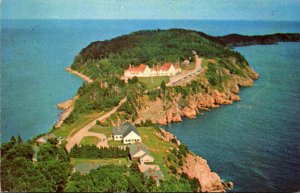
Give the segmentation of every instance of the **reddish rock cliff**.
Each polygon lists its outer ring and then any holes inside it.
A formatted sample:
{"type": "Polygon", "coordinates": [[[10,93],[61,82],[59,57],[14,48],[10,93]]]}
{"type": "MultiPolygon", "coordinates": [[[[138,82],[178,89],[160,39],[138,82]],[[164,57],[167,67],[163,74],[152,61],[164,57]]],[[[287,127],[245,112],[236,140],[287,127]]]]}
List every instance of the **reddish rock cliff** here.
{"type": "Polygon", "coordinates": [[[208,165],[206,160],[198,156],[190,154],[188,154],[185,159],[185,162],[182,168],[178,169],[178,172],[181,173],[183,172],[189,176],[189,178],[194,178],[198,179],[201,186],[202,193],[203,192],[225,192],[225,188],[219,176],[214,172],[212,172],[208,165]]]}

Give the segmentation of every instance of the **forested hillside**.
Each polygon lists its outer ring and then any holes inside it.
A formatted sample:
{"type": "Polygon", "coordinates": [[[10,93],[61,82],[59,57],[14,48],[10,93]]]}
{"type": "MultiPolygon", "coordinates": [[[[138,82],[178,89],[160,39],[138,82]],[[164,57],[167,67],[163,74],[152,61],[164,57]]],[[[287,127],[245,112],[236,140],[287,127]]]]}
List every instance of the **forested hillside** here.
{"type": "MultiPolygon", "coordinates": [[[[181,101],[181,107],[188,105],[187,97],[202,92],[208,92],[210,87],[221,91],[228,87],[229,82],[238,82],[230,79],[236,76],[246,79],[253,78],[254,76],[247,62],[242,55],[225,46],[216,38],[205,34],[201,32],[179,29],[172,29],[170,30],[154,30],[140,31],[136,32],[109,40],[93,42],[81,51],[75,58],[71,68],[88,76],[95,81],[91,84],[84,84],[78,91],[80,98],[76,101],[74,110],[64,124],[72,124],[80,115],[91,112],[97,112],[106,111],[116,106],[121,99],[127,96],[127,102],[120,109],[122,115],[117,117],[122,120],[126,120],[130,119],[135,120],[138,116],[137,108],[142,107],[137,104],[137,98],[147,90],[145,84],[135,79],[130,80],[129,84],[125,84],[120,78],[124,71],[130,64],[137,65],[144,63],[148,64],[149,66],[162,64],[168,62],[179,64],[181,67],[184,60],[189,60],[193,65],[195,53],[205,60],[203,65],[205,71],[202,81],[195,81],[184,86],[177,86],[173,88],[165,94],[162,94],[167,89],[148,92],[148,96],[153,99],[157,97],[163,98],[163,95],[171,100],[170,96],[180,94],[187,98],[181,101]]],[[[114,116],[111,116],[113,123],[115,120],[114,116]]]]}
{"type": "Polygon", "coordinates": [[[85,48],[77,55],[71,68],[89,76],[93,79],[111,75],[122,74],[123,70],[127,68],[129,64],[136,65],[143,63],[150,65],[168,62],[174,63],[183,61],[187,59],[193,60],[193,55],[192,51],[196,51],[197,54],[206,58],[233,57],[237,58],[240,64],[244,64],[246,62],[240,54],[231,50],[228,48],[216,43],[218,40],[203,33],[189,30],[177,29],[172,29],[170,30],[152,30],[135,32],[128,35],[121,36],[110,40],[93,42],[85,48]]]}

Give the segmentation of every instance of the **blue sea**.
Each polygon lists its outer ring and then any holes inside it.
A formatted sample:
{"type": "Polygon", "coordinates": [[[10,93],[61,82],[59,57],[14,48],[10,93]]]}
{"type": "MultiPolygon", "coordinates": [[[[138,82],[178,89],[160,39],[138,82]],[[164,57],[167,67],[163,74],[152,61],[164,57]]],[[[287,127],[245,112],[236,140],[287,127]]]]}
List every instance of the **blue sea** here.
{"type": "MultiPolygon", "coordinates": [[[[251,65],[260,75],[254,86],[241,89],[241,101],[228,106],[223,106],[191,120],[184,119],[181,123],[171,124],[165,128],[174,134],[194,152],[208,160],[210,167],[220,175],[222,179],[235,182],[233,191],[300,191],[300,67],[299,63],[300,55],[300,43],[280,43],[275,45],[262,45],[234,48],[244,55],[251,65]]],[[[1,142],[8,141],[12,135],[21,135],[22,138],[27,139],[50,130],[59,117],[59,112],[56,108],[56,104],[72,97],[82,83],[81,79],[67,72],[63,69],[71,64],[75,55],[84,47],[94,41],[108,39],[138,30],[151,29],[183,28],[201,31],[211,35],[224,35],[232,33],[238,33],[247,35],[295,32],[300,32],[300,22],[250,21],[178,20],[1,20],[1,142]]]]}

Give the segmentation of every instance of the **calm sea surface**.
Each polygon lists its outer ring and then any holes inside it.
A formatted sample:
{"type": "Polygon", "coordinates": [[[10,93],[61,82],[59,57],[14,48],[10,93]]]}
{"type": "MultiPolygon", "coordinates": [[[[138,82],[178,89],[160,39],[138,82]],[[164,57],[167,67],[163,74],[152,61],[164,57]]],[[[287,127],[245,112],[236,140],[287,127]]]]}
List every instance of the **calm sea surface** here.
{"type": "MultiPolygon", "coordinates": [[[[276,45],[240,47],[235,49],[245,55],[251,66],[261,75],[253,87],[242,89],[240,94],[242,101],[207,112],[193,120],[188,120],[167,126],[167,130],[173,133],[194,152],[208,160],[209,165],[224,179],[233,181],[235,186],[234,191],[293,191],[300,190],[300,78],[300,43],[280,43],[276,45]]],[[[72,97],[82,82],[79,78],[65,72],[64,68],[70,65],[75,55],[84,47],[93,41],[108,39],[142,29],[154,29],[183,28],[197,30],[213,35],[223,35],[231,33],[237,33],[249,35],[282,32],[300,32],[300,22],[270,22],[248,21],[206,21],[184,20],[42,20],[2,20],[1,25],[1,141],[5,142],[13,135],[21,135],[24,140],[48,131],[59,117],[56,104],[72,97]]]]}

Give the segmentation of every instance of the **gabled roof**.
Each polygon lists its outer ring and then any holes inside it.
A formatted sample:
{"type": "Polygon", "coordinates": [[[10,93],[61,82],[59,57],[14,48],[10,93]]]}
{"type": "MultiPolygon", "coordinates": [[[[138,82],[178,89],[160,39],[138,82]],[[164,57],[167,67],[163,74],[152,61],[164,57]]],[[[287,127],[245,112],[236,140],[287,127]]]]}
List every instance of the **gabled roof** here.
{"type": "Polygon", "coordinates": [[[132,72],[144,72],[144,71],[147,67],[147,65],[145,64],[141,64],[137,67],[133,67],[129,66],[129,68],[125,71],[132,72]]]}
{"type": "Polygon", "coordinates": [[[149,169],[160,170],[160,167],[157,165],[150,165],[141,163],[141,164],[138,165],[140,172],[144,173],[145,171],[149,169]]]}
{"type": "Polygon", "coordinates": [[[170,63],[166,63],[162,66],[157,66],[150,69],[153,71],[168,71],[171,67],[172,66],[174,65],[170,63]]]}
{"type": "Polygon", "coordinates": [[[124,124],[119,126],[113,127],[113,134],[116,135],[122,135],[122,137],[124,137],[128,135],[131,131],[133,131],[138,135],[140,136],[136,128],[136,127],[131,124],[127,122],[125,123],[124,124]]]}
{"type": "Polygon", "coordinates": [[[132,144],[129,146],[129,150],[130,156],[136,155],[135,154],[142,150],[146,153],[141,156],[144,156],[146,154],[150,155],[152,157],[150,154],[150,152],[148,150],[147,146],[143,144],[132,144]]]}
{"type": "Polygon", "coordinates": [[[150,153],[146,153],[139,158],[141,159],[146,156],[150,156],[152,159],[153,157],[150,153]]]}
{"type": "Polygon", "coordinates": [[[167,63],[165,63],[161,68],[162,71],[168,71],[172,65],[173,64],[167,63]]]}

